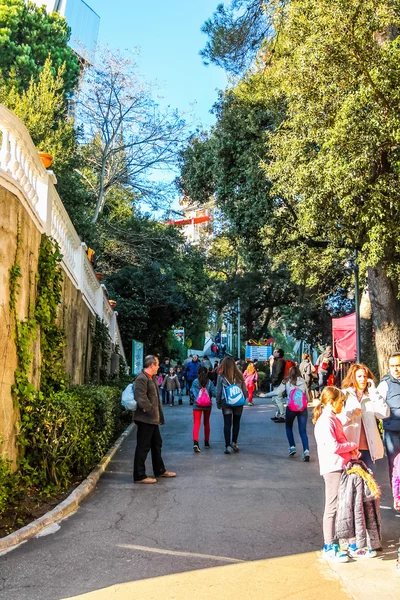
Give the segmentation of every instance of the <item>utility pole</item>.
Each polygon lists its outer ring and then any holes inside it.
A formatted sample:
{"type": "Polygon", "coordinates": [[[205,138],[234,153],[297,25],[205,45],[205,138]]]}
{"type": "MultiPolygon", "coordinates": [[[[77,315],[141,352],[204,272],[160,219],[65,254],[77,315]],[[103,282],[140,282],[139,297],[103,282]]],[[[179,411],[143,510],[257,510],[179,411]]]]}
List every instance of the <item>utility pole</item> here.
{"type": "Polygon", "coordinates": [[[357,248],[354,256],[354,266],[355,288],[355,301],[356,323],[356,359],[359,364],[361,361],[361,338],[360,315],[360,304],[359,281],[359,272],[357,260],[358,256],[357,248]]]}
{"type": "Polygon", "coordinates": [[[238,333],[237,338],[238,336],[238,343],[237,341],[238,347],[238,357],[240,360],[241,356],[241,348],[240,329],[240,298],[238,298],[237,308],[238,312],[237,324],[238,328],[238,333]]]}

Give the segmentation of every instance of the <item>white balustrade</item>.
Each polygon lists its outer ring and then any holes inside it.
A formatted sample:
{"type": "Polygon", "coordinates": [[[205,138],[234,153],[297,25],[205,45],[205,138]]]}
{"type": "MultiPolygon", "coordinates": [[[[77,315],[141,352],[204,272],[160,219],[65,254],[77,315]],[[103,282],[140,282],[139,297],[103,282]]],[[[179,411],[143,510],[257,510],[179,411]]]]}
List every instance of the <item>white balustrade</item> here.
{"type": "MultiPolygon", "coordinates": [[[[52,182],[48,185],[51,193],[51,221],[50,234],[57,242],[63,257],[63,261],[68,270],[79,285],[79,280],[77,277],[76,253],[81,247],[81,241],[71,221],[67,212],[58,195],[52,182]]],[[[93,270],[90,264],[90,268],[93,270]]]]}
{"type": "Polygon", "coordinates": [[[39,192],[46,193],[43,187],[40,191],[39,183],[41,179],[45,180],[48,176],[46,170],[42,164],[28,131],[20,119],[5,107],[0,104],[0,128],[1,138],[0,161],[0,172],[6,175],[9,180],[10,178],[22,192],[27,203],[32,212],[42,225],[44,224],[43,214],[41,210],[43,203],[47,204],[47,197],[40,197],[39,192]]]}
{"type": "Polygon", "coordinates": [[[87,256],[87,247],[81,241],[55,188],[56,179],[52,171],[46,170],[42,163],[28,131],[20,119],[0,103],[0,184],[14,192],[24,204],[41,233],[46,233],[56,240],[63,256],[62,263],[64,270],[77,289],[81,290],[84,300],[92,312],[106,323],[113,343],[118,343],[121,353],[124,354],[115,313],[109,303],[106,288],[98,281],[92,265],[87,256]]]}

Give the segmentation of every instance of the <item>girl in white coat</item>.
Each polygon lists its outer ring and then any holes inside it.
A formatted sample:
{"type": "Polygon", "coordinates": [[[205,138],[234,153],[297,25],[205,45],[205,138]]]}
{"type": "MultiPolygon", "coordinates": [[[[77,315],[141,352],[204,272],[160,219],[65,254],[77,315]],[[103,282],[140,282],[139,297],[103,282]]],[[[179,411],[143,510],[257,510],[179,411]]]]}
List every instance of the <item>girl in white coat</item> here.
{"type": "Polygon", "coordinates": [[[342,384],[342,390],[346,397],[345,407],[339,416],[347,439],[356,443],[361,454],[361,459],[371,469],[376,460],[383,458],[384,450],[380,433],[375,419],[386,419],[389,415],[390,409],[375,387],[374,376],[365,364],[356,363],[350,367],[349,371],[342,384]]]}

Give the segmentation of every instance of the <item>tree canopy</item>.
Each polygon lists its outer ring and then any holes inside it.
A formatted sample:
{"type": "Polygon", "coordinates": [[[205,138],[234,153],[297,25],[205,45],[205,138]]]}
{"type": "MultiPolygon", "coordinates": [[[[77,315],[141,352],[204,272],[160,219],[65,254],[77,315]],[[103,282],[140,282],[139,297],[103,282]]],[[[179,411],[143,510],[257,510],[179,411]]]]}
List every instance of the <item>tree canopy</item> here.
{"type": "Polygon", "coordinates": [[[0,72],[3,83],[12,80],[12,84],[20,92],[27,89],[32,78],[37,81],[46,61],[50,57],[54,76],[62,66],[64,66],[63,83],[63,91],[67,94],[73,91],[77,84],[80,71],[79,61],[75,53],[68,45],[70,30],[65,19],[55,12],[48,14],[44,6],[38,7],[35,3],[22,0],[0,0],[0,72]]]}
{"type": "MultiPolygon", "coordinates": [[[[229,93],[235,95],[251,115],[255,101],[272,114],[271,127],[267,130],[262,162],[265,180],[269,185],[269,215],[263,230],[265,245],[277,264],[283,261],[288,265],[293,280],[311,289],[323,279],[328,281],[336,300],[338,291],[347,287],[349,280],[345,265],[356,249],[362,274],[367,273],[381,371],[385,368],[388,355],[400,346],[400,315],[397,295],[399,274],[398,213],[400,208],[399,187],[398,122],[399,2],[390,0],[294,0],[282,2],[272,0],[264,5],[272,28],[260,45],[257,57],[248,71],[229,93]]],[[[225,19],[227,39],[234,39],[235,23],[225,19]]],[[[217,40],[218,29],[209,29],[210,45],[217,40]]],[[[252,35],[235,42],[247,44],[252,35]]],[[[258,33],[255,25],[251,35],[258,33]]]]}

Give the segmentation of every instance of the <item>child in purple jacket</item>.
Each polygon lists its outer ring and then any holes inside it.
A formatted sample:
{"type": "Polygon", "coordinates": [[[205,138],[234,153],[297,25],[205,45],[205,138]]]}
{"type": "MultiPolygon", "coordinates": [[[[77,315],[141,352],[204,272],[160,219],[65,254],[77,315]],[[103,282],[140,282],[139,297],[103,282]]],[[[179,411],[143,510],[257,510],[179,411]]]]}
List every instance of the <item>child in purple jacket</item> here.
{"type": "MultiPolygon", "coordinates": [[[[400,511],[400,453],[398,453],[394,460],[393,472],[392,477],[392,487],[394,502],[394,509],[400,511]]],[[[400,546],[398,549],[398,553],[396,566],[398,574],[400,574],[400,546]]]]}

